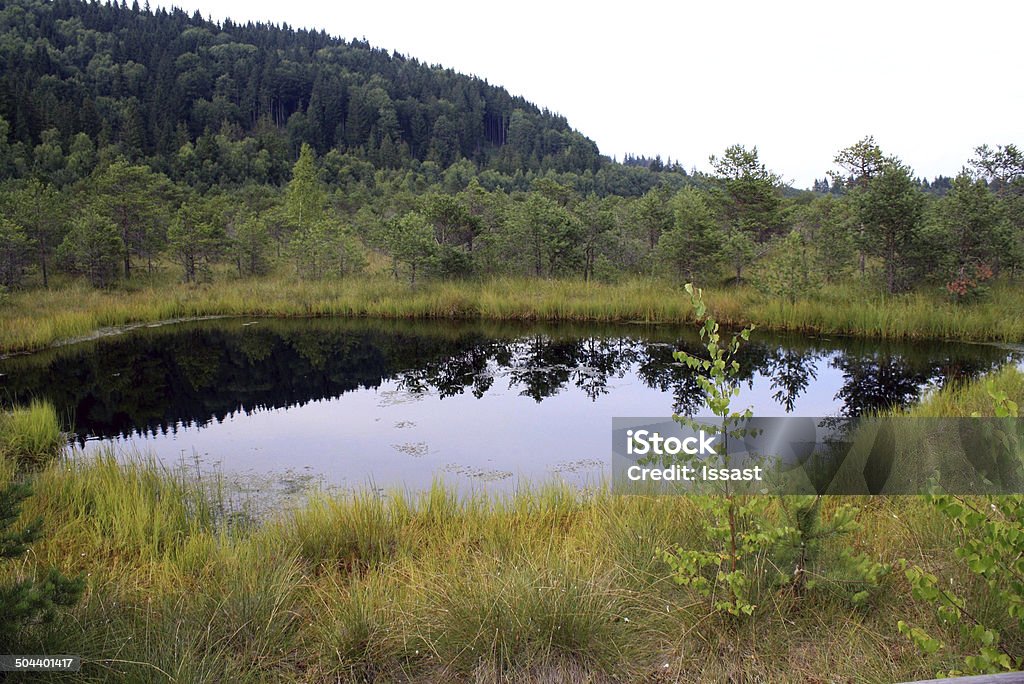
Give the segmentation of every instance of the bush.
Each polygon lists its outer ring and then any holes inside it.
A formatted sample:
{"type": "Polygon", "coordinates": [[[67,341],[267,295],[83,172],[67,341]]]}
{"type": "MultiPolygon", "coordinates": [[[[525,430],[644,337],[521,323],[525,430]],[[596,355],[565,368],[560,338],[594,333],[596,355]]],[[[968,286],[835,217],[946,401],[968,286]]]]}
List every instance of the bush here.
{"type": "Polygon", "coordinates": [[[989,293],[989,288],[984,284],[994,276],[993,270],[985,263],[969,266],[961,266],[955,278],[946,284],[946,290],[951,300],[958,303],[968,303],[985,299],[989,293]]]}

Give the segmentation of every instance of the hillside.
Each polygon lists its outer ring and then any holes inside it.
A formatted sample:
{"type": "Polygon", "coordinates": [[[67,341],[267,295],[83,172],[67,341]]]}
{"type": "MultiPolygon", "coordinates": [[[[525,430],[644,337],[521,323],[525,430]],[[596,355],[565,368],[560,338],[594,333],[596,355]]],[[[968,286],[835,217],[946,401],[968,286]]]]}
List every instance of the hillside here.
{"type": "Polygon", "coordinates": [[[180,179],[187,169],[203,168],[207,185],[241,181],[281,183],[286,177],[301,145],[307,142],[319,155],[334,149],[366,159],[379,168],[399,168],[429,160],[444,168],[463,157],[481,168],[509,174],[519,171],[595,172],[605,163],[593,142],[571,128],[565,119],[485,81],[372,47],[366,42],[337,39],[324,33],[268,24],[214,23],[178,9],[168,10],[70,0],[13,0],[0,13],[0,115],[9,125],[8,138],[15,147],[3,175],[23,175],[38,145],[73,146],[76,134],[85,133],[95,148],[116,145],[121,153],[180,179]],[[225,159],[224,140],[234,143],[238,160],[225,159]]]}

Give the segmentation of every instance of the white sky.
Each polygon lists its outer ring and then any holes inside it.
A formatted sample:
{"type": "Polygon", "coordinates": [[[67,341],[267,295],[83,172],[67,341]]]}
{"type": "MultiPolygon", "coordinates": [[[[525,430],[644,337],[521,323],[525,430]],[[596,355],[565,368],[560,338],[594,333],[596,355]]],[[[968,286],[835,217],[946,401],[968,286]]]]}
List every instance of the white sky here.
{"type": "Polygon", "coordinates": [[[836,152],[871,133],[885,152],[897,155],[923,176],[955,175],[980,144],[1024,143],[1024,50],[1021,46],[1024,2],[875,0],[856,2],[632,2],[610,5],[564,0],[392,2],[354,2],[243,0],[156,0],[151,4],[196,9],[212,19],[259,20],[320,29],[345,38],[366,38],[373,45],[481,77],[567,117],[569,124],[597,142],[602,153],[622,159],[625,153],[670,156],[688,168],[708,169],[707,157],[734,143],[758,147],[762,161],[800,188],[825,175],[836,152]]]}

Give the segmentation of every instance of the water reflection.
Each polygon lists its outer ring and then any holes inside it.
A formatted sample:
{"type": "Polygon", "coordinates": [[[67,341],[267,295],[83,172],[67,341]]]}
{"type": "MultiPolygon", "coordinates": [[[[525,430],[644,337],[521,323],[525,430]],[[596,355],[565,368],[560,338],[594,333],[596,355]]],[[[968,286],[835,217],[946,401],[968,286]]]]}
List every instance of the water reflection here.
{"type": "MultiPolygon", "coordinates": [[[[636,384],[668,396],[659,413],[700,414],[705,398],[692,370],[673,360],[673,350],[700,351],[698,338],[676,327],[537,325],[339,320],[221,320],[139,330],[123,335],[0,362],[0,394],[6,402],[24,402],[38,396],[52,401],[63,415],[71,416],[79,439],[173,432],[182,428],[222,422],[231,416],[298,406],[392,383],[401,391],[413,395],[434,394],[442,400],[468,393],[478,399],[509,391],[538,403],[570,391],[577,402],[616,397],[616,384],[636,384]]],[[[754,393],[755,413],[780,409],[790,414],[817,383],[824,368],[842,376],[833,397],[815,397],[815,414],[855,415],[915,401],[923,388],[977,375],[1007,361],[1011,352],[990,345],[906,345],[759,335],[740,352],[741,383],[754,393]]],[[[623,405],[616,413],[629,416],[630,405],[623,405]]]]}

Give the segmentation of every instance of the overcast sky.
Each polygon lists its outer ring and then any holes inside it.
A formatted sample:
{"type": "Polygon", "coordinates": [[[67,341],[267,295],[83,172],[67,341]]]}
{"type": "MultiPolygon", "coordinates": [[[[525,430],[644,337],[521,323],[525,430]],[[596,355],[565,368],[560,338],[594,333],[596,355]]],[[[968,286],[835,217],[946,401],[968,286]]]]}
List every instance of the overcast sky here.
{"type": "Polygon", "coordinates": [[[871,133],[885,152],[897,155],[923,176],[955,175],[979,144],[1024,143],[1024,50],[1021,46],[1024,2],[828,2],[620,2],[611,7],[565,0],[502,2],[367,2],[239,0],[150,0],[153,5],[176,5],[214,19],[259,20],[320,29],[348,39],[365,37],[373,45],[478,76],[567,117],[569,124],[597,142],[602,153],[622,159],[625,153],[668,156],[689,168],[708,169],[708,157],[735,143],[758,147],[763,162],[800,188],[825,175],[836,152],[871,133]]]}

